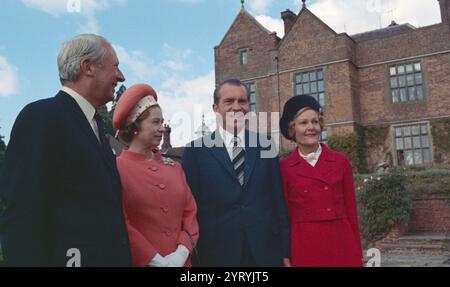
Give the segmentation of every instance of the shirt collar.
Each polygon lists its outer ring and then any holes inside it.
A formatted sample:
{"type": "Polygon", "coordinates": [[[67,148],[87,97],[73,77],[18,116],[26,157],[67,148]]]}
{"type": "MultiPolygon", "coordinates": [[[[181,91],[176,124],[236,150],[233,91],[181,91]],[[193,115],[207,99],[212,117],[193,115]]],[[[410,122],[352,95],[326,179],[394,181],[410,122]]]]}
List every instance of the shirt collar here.
{"type": "Polygon", "coordinates": [[[77,103],[86,117],[90,123],[93,119],[96,112],[96,110],[89,101],[88,101],[82,96],[78,93],[72,89],[65,86],[63,86],[61,90],[65,92],[71,96],[77,103]]]}
{"type": "MultiPolygon", "coordinates": [[[[222,139],[226,147],[228,147],[233,146],[234,142],[234,138],[235,136],[226,130],[221,126],[219,124],[219,132],[222,139]]],[[[243,127],[240,132],[237,134],[238,140],[238,146],[243,147],[245,146],[245,130],[243,127]]]]}
{"type": "Polygon", "coordinates": [[[319,143],[317,150],[314,152],[310,153],[306,155],[305,155],[302,153],[301,153],[300,149],[298,149],[299,155],[306,160],[309,160],[318,159],[322,151],[321,143],[320,145],[319,143]]]}

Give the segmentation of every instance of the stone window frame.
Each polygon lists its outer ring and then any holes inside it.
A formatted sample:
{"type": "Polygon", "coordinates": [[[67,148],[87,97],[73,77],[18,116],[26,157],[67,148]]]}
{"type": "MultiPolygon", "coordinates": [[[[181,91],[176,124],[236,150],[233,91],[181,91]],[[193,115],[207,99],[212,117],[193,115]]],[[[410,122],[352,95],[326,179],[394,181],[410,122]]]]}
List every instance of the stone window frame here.
{"type": "Polygon", "coordinates": [[[250,93],[249,102],[250,112],[257,112],[257,102],[256,98],[257,90],[257,86],[256,82],[246,82],[245,84],[247,87],[250,93]],[[254,87],[253,92],[252,90],[252,86],[254,87]]]}
{"type": "Polygon", "coordinates": [[[299,95],[310,95],[317,99],[322,107],[327,106],[326,95],[326,86],[325,75],[326,71],[325,67],[319,67],[321,68],[316,68],[308,70],[294,72],[293,74],[294,92],[294,96],[299,96],[297,85],[304,85],[307,84],[310,93],[304,93],[302,86],[302,93],[299,95]],[[316,83],[316,90],[312,91],[310,83],[316,83]],[[323,82],[323,90],[321,91],[319,86],[319,82],[323,82]],[[313,72],[315,75],[315,80],[310,80],[310,77],[313,72]],[[302,77],[302,81],[299,83],[297,80],[298,75],[302,77]],[[307,80],[303,82],[304,75],[308,74],[307,80]],[[319,79],[320,71],[323,77],[319,79]]]}
{"type": "Polygon", "coordinates": [[[249,48],[241,48],[243,49],[239,49],[239,61],[240,65],[248,65],[249,59],[249,48]],[[243,56],[246,55],[245,57],[243,56]]]}
{"type": "Polygon", "coordinates": [[[417,122],[413,122],[392,125],[391,127],[393,158],[393,162],[395,166],[413,166],[425,164],[432,164],[434,161],[433,142],[431,130],[431,126],[429,121],[421,121],[417,122]],[[412,155],[411,153],[413,164],[406,164],[405,151],[412,151],[412,155]],[[421,162],[416,163],[415,151],[421,150],[421,162]],[[429,162],[424,162],[424,152],[428,149],[429,162]],[[403,139],[402,144],[401,142],[402,147],[399,151],[398,147],[399,143],[397,143],[397,139],[403,139]],[[412,127],[419,127],[418,135],[413,133],[412,127]],[[402,156],[404,157],[402,165],[399,159],[400,154],[398,152],[403,151],[402,156]],[[419,146],[415,146],[414,138],[416,138],[419,137],[419,146]],[[428,143],[424,142],[422,138],[425,134],[428,138],[428,143]],[[407,127],[411,127],[410,132],[405,132],[403,129],[407,127]],[[397,129],[402,129],[401,134],[398,133],[397,129]],[[426,127],[426,133],[422,129],[422,127],[426,127]],[[410,138],[410,141],[405,141],[405,138],[410,138]],[[405,149],[405,144],[407,146],[405,149]]]}
{"type": "Polygon", "coordinates": [[[406,62],[401,62],[389,65],[387,67],[389,94],[391,104],[398,104],[416,102],[422,102],[426,100],[425,78],[424,71],[424,63],[419,59],[415,60],[411,60],[406,62]],[[410,94],[411,90],[415,94],[412,98],[410,94]],[[412,66],[412,71],[407,69],[408,66],[412,66]],[[404,77],[403,84],[401,82],[401,77],[404,77]],[[421,94],[419,97],[419,86],[421,90],[421,94]],[[419,64],[420,69],[416,68],[419,64]],[[402,92],[403,89],[404,95],[402,92]]]}

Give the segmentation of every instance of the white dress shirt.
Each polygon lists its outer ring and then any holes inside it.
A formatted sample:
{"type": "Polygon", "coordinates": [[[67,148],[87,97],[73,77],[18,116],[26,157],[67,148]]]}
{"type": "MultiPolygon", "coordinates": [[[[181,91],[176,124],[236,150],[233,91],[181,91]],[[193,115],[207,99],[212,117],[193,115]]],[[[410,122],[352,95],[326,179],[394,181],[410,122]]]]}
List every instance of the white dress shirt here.
{"type": "MultiPolygon", "coordinates": [[[[224,143],[224,145],[227,150],[230,159],[232,159],[232,155],[234,144],[234,134],[230,133],[224,129],[219,124],[219,134],[221,137],[224,143]]],[[[244,128],[237,134],[238,142],[238,147],[242,147],[245,151],[245,130],[244,128]]]]}
{"type": "Polygon", "coordinates": [[[316,164],[321,154],[322,150],[320,143],[318,149],[314,152],[310,153],[307,155],[303,155],[300,150],[300,147],[298,150],[299,155],[304,159],[312,166],[314,167],[316,164]]]}
{"type": "Polygon", "coordinates": [[[65,92],[71,96],[77,103],[86,117],[98,141],[100,142],[100,140],[97,123],[96,122],[94,118],[96,111],[96,110],[92,105],[92,104],[79,94],[75,91],[67,87],[63,86],[61,90],[65,92]]]}

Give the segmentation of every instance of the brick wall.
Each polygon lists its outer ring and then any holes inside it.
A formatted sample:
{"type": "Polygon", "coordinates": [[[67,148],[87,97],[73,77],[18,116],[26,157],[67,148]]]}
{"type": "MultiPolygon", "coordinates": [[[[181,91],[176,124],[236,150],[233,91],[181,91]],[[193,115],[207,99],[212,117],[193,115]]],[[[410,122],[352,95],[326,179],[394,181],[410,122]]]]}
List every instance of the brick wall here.
{"type": "Polygon", "coordinates": [[[425,195],[415,198],[414,202],[415,206],[409,222],[408,228],[409,232],[419,232],[423,231],[440,232],[450,232],[450,195],[441,194],[443,195],[436,194],[434,195],[425,195]]]}

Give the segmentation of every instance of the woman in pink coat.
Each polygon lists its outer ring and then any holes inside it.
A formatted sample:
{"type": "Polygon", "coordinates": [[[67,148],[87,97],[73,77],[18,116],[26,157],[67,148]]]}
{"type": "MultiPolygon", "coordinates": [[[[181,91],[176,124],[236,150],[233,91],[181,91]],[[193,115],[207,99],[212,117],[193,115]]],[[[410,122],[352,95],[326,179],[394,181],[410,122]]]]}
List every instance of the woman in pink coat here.
{"type": "Polygon", "coordinates": [[[195,201],[187,184],[183,170],[179,164],[168,158],[163,158],[158,149],[164,131],[163,120],[161,109],[157,103],[157,94],[151,87],[145,84],[137,84],[126,90],[117,103],[113,117],[113,127],[118,130],[119,138],[129,146],[117,159],[117,165],[121,179],[123,195],[123,205],[130,242],[133,266],[170,267],[176,267],[191,266],[190,255],[198,239],[198,225],[196,217],[197,208],[195,201]]]}
{"type": "Polygon", "coordinates": [[[285,105],[280,125],[283,136],[297,143],[297,147],[291,155],[281,161],[281,170],[285,195],[291,224],[291,266],[322,267],[362,267],[362,253],[352,170],[350,163],[345,155],[332,150],[325,145],[320,143],[320,136],[324,126],[320,105],[312,96],[297,96],[290,99],[285,105]]]}

